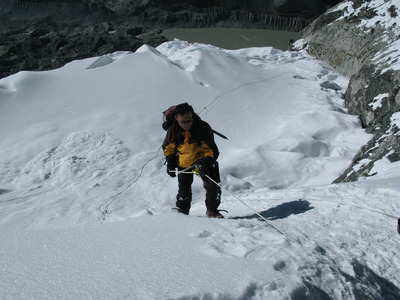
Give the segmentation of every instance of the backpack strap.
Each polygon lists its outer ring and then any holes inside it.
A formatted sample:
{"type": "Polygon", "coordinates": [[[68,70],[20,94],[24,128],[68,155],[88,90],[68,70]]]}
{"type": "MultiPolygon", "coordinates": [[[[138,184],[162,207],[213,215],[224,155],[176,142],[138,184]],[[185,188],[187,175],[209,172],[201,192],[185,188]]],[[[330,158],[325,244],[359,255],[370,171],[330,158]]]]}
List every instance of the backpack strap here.
{"type": "Polygon", "coordinates": [[[214,130],[211,131],[215,132],[213,133],[219,136],[224,139],[228,140],[228,138],[224,135],[214,130]]]}
{"type": "Polygon", "coordinates": [[[171,128],[171,132],[169,134],[167,138],[168,143],[170,144],[174,142],[175,132],[174,128],[171,128]]]}

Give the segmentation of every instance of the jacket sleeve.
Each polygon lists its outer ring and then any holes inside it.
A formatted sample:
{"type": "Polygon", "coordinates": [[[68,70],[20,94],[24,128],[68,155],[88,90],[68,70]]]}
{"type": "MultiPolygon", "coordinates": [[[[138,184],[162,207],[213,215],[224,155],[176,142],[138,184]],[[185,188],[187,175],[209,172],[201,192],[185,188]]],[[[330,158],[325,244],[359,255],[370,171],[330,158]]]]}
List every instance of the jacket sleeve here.
{"type": "Polygon", "coordinates": [[[164,151],[164,155],[167,161],[167,163],[173,163],[171,160],[175,160],[174,162],[176,161],[176,150],[177,152],[176,145],[174,135],[174,131],[172,127],[170,127],[167,131],[164,141],[162,145],[163,151],[164,151]]]}
{"type": "Polygon", "coordinates": [[[209,124],[205,122],[203,124],[203,128],[204,138],[201,144],[201,147],[204,152],[204,155],[212,157],[216,160],[217,159],[219,155],[219,151],[217,146],[214,140],[214,134],[209,124]]]}

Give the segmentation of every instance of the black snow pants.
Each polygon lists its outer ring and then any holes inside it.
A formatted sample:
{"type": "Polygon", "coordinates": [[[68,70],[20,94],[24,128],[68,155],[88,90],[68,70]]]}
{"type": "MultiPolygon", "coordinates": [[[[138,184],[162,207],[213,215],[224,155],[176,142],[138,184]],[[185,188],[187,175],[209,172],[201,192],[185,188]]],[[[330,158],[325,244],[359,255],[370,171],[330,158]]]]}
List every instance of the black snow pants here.
{"type": "MultiPolygon", "coordinates": [[[[176,205],[179,208],[189,213],[191,207],[192,195],[192,187],[194,173],[178,173],[178,191],[176,205]]],[[[205,203],[208,210],[213,211],[217,211],[219,204],[220,206],[221,192],[221,188],[204,175],[201,175],[201,179],[203,180],[203,186],[206,191],[206,196],[205,203]]],[[[218,162],[216,162],[214,169],[210,173],[209,177],[218,183],[220,183],[220,178],[218,162]]],[[[178,171],[183,170],[179,166],[178,171]]]]}

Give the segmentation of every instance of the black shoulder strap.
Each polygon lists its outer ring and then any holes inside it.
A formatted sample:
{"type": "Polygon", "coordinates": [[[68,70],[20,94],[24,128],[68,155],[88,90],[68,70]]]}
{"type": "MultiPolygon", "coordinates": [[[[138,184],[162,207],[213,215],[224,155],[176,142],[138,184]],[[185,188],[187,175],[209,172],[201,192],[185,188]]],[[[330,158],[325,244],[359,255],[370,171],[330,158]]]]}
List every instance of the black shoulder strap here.
{"type": "Polygon", "coordinates": [[[173,127],[172,127],[168,135],[167,140],[169,144],[173,143],[175,138],[175,131],[173,127]]]}
{"type": "Polygon", "coordinates": [[[228,140],[228,138],[224,135],[214,130],[211,131],[215,132],[213,133],[219,136],[224,139],[228,140]]]}

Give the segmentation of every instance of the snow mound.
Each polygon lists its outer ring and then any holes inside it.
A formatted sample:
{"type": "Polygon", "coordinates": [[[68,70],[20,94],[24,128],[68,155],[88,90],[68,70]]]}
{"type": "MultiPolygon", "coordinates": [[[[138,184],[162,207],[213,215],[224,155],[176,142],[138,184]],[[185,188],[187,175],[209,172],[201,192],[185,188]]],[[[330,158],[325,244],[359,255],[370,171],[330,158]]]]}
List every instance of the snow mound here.
{"type": "Polygon", "coordinates": [[[22,186],[31,185],[43,185],[50,181],[53,186],[63,187],[79,185],[94,178],[104,176],[108,169],[126,160],[130,154],[130,150],[126,147],[124,147],[122,141],[105,132],[81,131],[83,132],[74,132],[62,140],[61,144],[49,150],[39,154],[28,163],[21,171],[20,176],[15,179],[15,183],[21,184],[22,186]]]}
{"type": "MultiPolygon", "coordinates": [[[[196,112],[216,130],[228,136],[228,141],[215,137],[220,150],[221,179],[228,189],[237,192],[264,189],[280,190],[291,187],[330,183],[345,169],[356,151],[369,137],[360,130],[357,118],[344,113],[342,94],[348,81],[327,65],[314,59],[305,53],[281,52],[270,47],[233,50],[224,50],[211,45],[191,44],[177,40],[155,48],[145,45],[135,53],[119,52],[102,57],[75,61],[58,70],[43,72],[22,72],[1,80],[0,84],[13,93],[6,92],[2,105],[0,124],[1,143],[0,154],[2,189],[10,192],[1,194],[16,207],[25,199],[36,195],[51,202],[61,194],[65,205],[81,206],[70,222],[65,212],[62,219],[51,218],[51,225],[63,227],[81,222],[115,221],[169,209],[174,202],[176,187],[175,183],[167,180],[160,148],[165,132],[161,129],[162,111],[173,105],[186,101],[193,105],[196,112]],[[338,88],[332,89],[320,87],[327,80],[338,88]]],[[[193,204],[204,205],[202,183],[195,182],[193,188],[193,204]]],[[[36,202],[36,209],[41,212],[35,217],[43,224],[49,219],[45,209],[48,201],[36,202]]],[[[18,222],[14,214],[3,219],[4,224],[18,222]]],[[[28,221],[23,220],[21,227],[26,227],[28,221]]]]}

